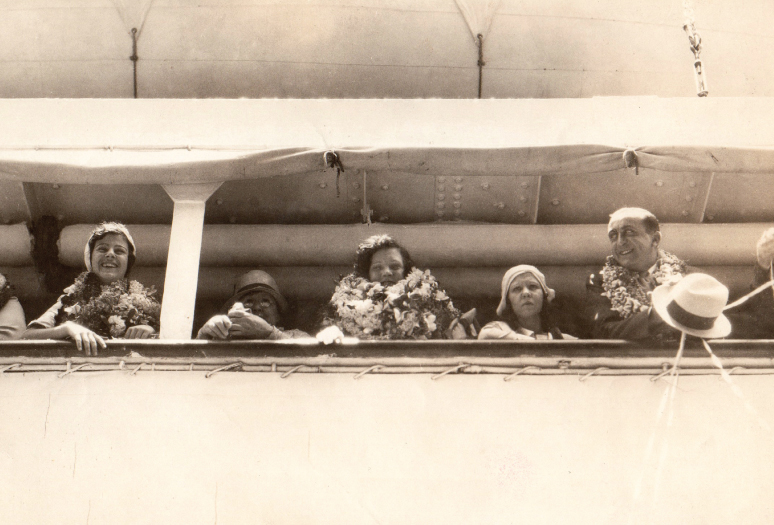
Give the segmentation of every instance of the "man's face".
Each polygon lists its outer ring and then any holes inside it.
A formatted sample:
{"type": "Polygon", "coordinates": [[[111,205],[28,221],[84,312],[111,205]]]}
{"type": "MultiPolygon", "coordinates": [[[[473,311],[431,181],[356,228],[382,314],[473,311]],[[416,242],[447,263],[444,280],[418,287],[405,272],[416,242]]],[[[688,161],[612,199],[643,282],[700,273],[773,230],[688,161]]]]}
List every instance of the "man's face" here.
{"type": "Polygon", "coordinates": [[[242,302],[245,308],[251,311],[251,313],[262,318],[268,323],[274,326],[278,326],[280,319],[279,311],[277,303],[272,295],[264,291],[252,291],[240,297],[238,301],[242,302]]]}
{"type": "Polygon", "coordinates": [[[611,245],[612,254],[620,265],[632,271],[641,272],[648,270],[656,261],[658,257],[658,246],[661,238],[659,232],[648,233],[641,218],[634,217],[625,217],[611,221],[608,226],[608,235],[611,245]]]}

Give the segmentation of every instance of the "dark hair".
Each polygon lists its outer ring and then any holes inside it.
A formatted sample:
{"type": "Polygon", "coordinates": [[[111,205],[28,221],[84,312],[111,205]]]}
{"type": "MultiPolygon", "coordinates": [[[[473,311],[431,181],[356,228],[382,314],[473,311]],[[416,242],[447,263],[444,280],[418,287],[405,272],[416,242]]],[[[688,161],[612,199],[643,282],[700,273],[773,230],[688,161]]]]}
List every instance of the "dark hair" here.
{"type": "MultiPolygon", "coordinates": [[[[562,333],[557,326],[557,310],[551,302],[544,300],[542,308],[539,315],[542,330],[547,333],[550,333],[554,339],[563,339],[562,333]]],[[[519,328],[521,326],[516,315],[513,311],[509,299],[507,301],[508,307],[500,318],[504,321],[513,329],[519,328]]]]}
{"type": "Polygon", "coordinates": [[[129,253],[128,256],[127,268],[124,277],[128,275],[136,259],[135,248],[132,241],[122,232],[116,228],[112,228],[112,225],[117,225],[125,229],[125,225],[118,223],[103,223],[93,231],[88,243],[90,258],[93,254],[93,250],[96,243],[100,240],[111,234],[121,235],[124,239],[126,241],[129,253]]]}
{"type": "Polygon", "coordinates": [[[366,239],[359,244],[356,254],[356,261],[354,267],[355,275],[362,278],[369,279],[370,270],[372,259],[375,253],[384,249],[394,248],[398,249],[402,257],[404,269],[403,278],[414,268],[414,264],[407,250],[390,236],[385,234],[372,236],[366,239]]]}
{"type": "Polygon", "coordinates": [[[609,222],[622,217],[633,217],[641,220],[647,232],[650,234],[660,231],[660,225],[656,216],[651,212],[643,208],[629,207],[621,208],[610,214],[609,222]]]}

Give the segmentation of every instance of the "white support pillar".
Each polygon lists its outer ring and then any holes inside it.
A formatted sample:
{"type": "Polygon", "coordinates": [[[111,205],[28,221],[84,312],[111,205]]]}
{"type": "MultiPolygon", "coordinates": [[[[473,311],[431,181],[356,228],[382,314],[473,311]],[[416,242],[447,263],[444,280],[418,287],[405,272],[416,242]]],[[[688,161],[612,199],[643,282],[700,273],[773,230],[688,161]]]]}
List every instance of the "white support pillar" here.
{"type": "Polygon", "coordinates": [[[197,287],[205,207],[206,200],[220,187],[221,183],[201,184],[163,185],[164,189],[174,202],[174,207],[165,278],[160,323],[160,339],[190,339],[192,329],[197,287]]]}

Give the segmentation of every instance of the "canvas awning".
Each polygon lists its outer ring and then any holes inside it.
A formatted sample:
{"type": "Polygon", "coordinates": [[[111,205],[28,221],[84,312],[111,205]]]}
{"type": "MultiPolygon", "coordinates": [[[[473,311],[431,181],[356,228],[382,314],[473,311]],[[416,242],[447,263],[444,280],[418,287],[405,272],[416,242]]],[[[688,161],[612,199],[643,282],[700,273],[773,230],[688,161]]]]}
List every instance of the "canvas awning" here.
{"type": "Polygon", "coordinates": [[[107,184],[135,183],[178,184],[217,182],[306,172],[325,168],[322,153],[331,150],[338,152],[345,169],[395,170],[433,175],[453,169],[463,174],[539,175],[549,173],[595,173],[635,166],[665,171],[694,171],[763,173],[774,171],[774,98],[662,99],[651,97],[541,100],[0,100],[0,180],[27,182],[107,184]]]}

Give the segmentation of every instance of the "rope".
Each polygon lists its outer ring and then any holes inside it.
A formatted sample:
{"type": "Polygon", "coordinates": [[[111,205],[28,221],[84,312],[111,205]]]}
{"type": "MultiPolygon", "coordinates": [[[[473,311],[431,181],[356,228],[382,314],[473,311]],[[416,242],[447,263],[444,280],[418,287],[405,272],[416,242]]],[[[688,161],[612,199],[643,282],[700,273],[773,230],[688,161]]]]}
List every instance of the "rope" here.
{"type": "Polygon", "coordinates": [[[324,152],[323,157],[324,165],[329,168],[336,168],[336,197],[339,198],[340,196],[340,175],[344,170],[339,157],[340,156],[332,150],[324,152]]]}
{"type": "Polygon", "coordinates": [[[441,373],[433,376],[431,378],[432,380],[436,380],[448,374],[456,372],[463,370],[472,365],[462,363],[441,373]]]}
{"type": "Polygon", "coordinates": [[[365,374],[380,370],[384,368],[384,366],[382,365],[374,365],[370,367],[357,374],[352,378],[356,380],[357,380],[361,378],[365,374]]]}
{"type": "Polygon", "coordinates": [[[373,210],[369,207],[367,197],[367,172],[365,169],[363,172],[363,207],[361,210],[361,215],[363,219],[363,223],[366,223],[369,227],[372,223],[371,218],[373,214],[373,210]]]}
{"type": "Polygon", "coordinates": [[[239,362],[236,362],[210,371],[205,374],[205,378],[208,378],[219,372],[243,367],[243,363],[239,362]]]}
{"type": "Polygon", "coordinates": [[[730,304],[726,305],[723,310],[724,311],[734,308],[744,303],[752,297],[763,291],[767,288],[774,287],[774,279],[773,279],[762,285],[761,285],[751,292],[730,304]]]}
{"type": "Polygon", "coordinates": [[[765,429],[770,431],[771,429],[767,421],[761,417],[761,416],[744,395],[740,387],[735,383],[733,381],[729,374],[724,368],[720,359],[716,356],[707,342],[702,337],[702,343],[704,347],[709,354],[714,365],[719,369],[721,376],[731,389],[735,396],[740,400],[747,411],[757,419],[759,424],[765,429]]]}
{"type": "Polygon", "coordinates": [[[141,366],[148,364],[146,363],[141,363],[130,373],[130,375],[134,375],[143,367],[141,366]]]}
{"type": "Polygon", "coordinates": [[[634,148],[627,148],[623,153],[623,158],[626,168],[633,168],[635,171],[635,175],[638,175],[639,161],[638,156],[634,148]]]}
{"type": "Polygon", "coordinates": [[[534,366],[528,366],[521,369],[516,372],[505,377],[504,376],[504,381],[510,381],[514,379],[519,375],[529,370],[533,370],[540,371],[541,369],[540,367],[534,366]]]}
{"type": "Polygon", "coordinates": [[[292,368],[286,372],[281,375],[280,378],[286,378],[297,371],[304,367],[306,365],[299,365],[293,368],[292,368]]]}
{"type": "Polygon", "coordinates": [[[137,81],[137,63],[138,59],[137,50],[137,28],[132,28],[131,32],[132,36],[132,43],[133,53],[130,59],[133,63],[133,89],[134,99],[138,98],[137,81]]]}
{"type": "Polygon", "coordinates": [[[20,363],[15,363],[10,365],[9,365],[1,369],[0,370],[0,374],[4,373],[7,371],[17,368],[21,367],[23,365],[20,363]]]}
{"type": "MultiPolygon", "coordinates": [[[[74,368],[70,368],[70,366],[67,367],[66,371],[58,375],[59,378],[63,378],[65,376],[71,374],[80,370],[84,368],[93,365],[90,363],[84,363],[74,368]]],[[[70,364],[68,361],[68,365],[70,364]]]]}
{"type": "Polygon", "coordinates": [[[479,33],[476,38],[477,39],[478,55],[478,60],[477,64],[479,69],[478,86],[478,98],[481,99],[482,97],[482,86],[483,68],[486,64],[484,60],[483,51],[483,34],[479,33]]]}
{"type": "Polygon", "coordinates": [[[655,376],[651,378],[650,379],[651,382],[654,382],[665,376],[670,371],[669,367],[669,363],[663,363],[662,366],[662,372],[655,376]]]}
{"type": "Polygon", "coordinates": [[[583,382],[584,381],[593,375],[597,373],[602,371],[609,370],[609,368],[607,367],[600,367],[596,369],[579,378],[579,381],[583,382]]]}

